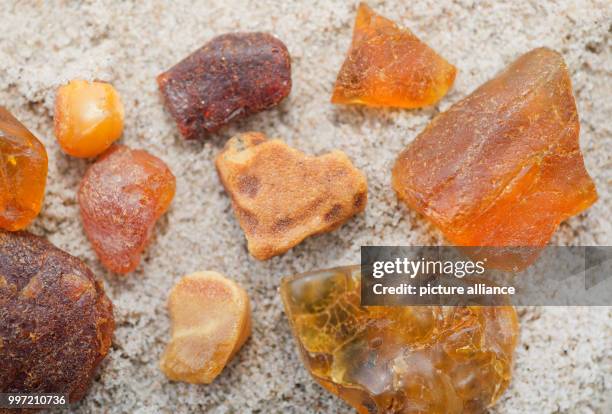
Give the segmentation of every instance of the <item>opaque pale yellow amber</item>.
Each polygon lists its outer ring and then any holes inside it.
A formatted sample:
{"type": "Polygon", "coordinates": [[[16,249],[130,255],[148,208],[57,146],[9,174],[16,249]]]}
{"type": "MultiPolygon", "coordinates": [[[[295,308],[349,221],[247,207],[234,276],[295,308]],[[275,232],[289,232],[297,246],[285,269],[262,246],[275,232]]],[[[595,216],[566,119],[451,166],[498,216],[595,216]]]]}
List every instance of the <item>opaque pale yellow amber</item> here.
{"type": "Polygon", "coordinates": [[[172,337],[161,359],[160,366],[168,379],[193,383],[211,383],[221,372],[225,366],[244,344],[251,332],[251,313],[249,300],[246,291],[233,281],[216,272],[207,271],[194,273],[183,277],[173,288],[170,294],[168,305],[172,322],[172,337]]]}
{"type": "Polygon", "coordinates": [[[231,198],[234,210],[247,239],[249,252],[257,259],[265,260],[285,252],[310,236],[333,231],[356,214],[364,210],[367,200],[367,183],[364,174],[356,168],[345,154],[338,150],[314,157],[290,147],[280,140],[270,139],[260,133],[248,132],[237,135],[228,141],[223,151],[217,156],[216,165],[221,181],[231,198]]]}

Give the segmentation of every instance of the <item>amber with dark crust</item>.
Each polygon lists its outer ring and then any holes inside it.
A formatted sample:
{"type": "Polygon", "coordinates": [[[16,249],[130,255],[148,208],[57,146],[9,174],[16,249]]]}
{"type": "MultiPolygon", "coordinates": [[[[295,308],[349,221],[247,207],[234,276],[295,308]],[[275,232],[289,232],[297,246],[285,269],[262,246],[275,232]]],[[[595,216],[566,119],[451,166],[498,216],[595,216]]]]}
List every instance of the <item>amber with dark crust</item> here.
{"type": "Polygon", "coordinates": [[[81,400],[87,391],[96,368],[108,352],[114,329],[114,322],[112,305],[103,288],[86,265],[79,259],[59,249],[44,239],[26,232],[0,232],[0,392],[51,393],[67,393],[71,402],[81,400]]]}
{"type": "Polygon", "coordinates": [[[216,166],[221,182],[232,199],[233,208],[247,239],[249,252],[257,259],[264,260],[283,253],[300,243],[307,237],[332,231],[365,209],[367,201],[367,184],[365,176],[351,162],[344,152],[337,150],[315,157],[307,155],[277,139],[269,139],[263,134],[254,131],[237,135],[228,141],[224,149],[216,158],[216,166]]]}
{"type": "Polygon", "coordinates": [[[133,271],[139,264],[141,255],[151,238],[154,226],[159,217],[166,212],[174,196],[175,190],[175,177],[163,161],[143,150],[134,150],[122,145],[114,145],[88,169],[81,183],[78,196],[83,225],[86,234],[103,265],[113,272],[123,274],[133,271]]]}
{"type": "Polygon", "coordinates": [[[290,57],[286,47],[281,41],[267,33],[228,33],[216,37],[167,71],[157,77],[159,88],[164,98],[165,105],[175,120],[182,135],[188,139],[200,138],[216,131],[231,121],[268,109],[280,103],[291,91],[291,66],[290,57]]]}

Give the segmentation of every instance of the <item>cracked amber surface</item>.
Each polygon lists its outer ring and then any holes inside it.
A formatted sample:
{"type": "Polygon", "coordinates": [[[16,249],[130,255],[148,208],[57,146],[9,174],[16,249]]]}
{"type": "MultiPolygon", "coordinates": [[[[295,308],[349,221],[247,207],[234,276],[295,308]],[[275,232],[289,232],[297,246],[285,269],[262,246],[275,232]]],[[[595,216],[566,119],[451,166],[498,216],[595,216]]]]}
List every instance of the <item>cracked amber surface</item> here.
{"type": "Polygon", "coordinates": [[[469,246],[543,246],[548,242],[560,222],[588,208],[597,198],[596,188],[585,167],[579,144],[579,121],[568,71],[561,54],[546,48],[539,48],[522,55],[502,72],[433,120],[421,134],[400,154],[393,169],[392,184],[400,199],[432,221],[453,244],[469,246]]]}
{"type": "Polygon", "coordinates": [[[486,307],[451,307],[429,306],[399,307],[360,307],[360,288],[359,265],[316,272],[285,278],[281,284],[281,294],[304,364],[316,381],[329,391],[337,395],[363,414],[386,413],[414,414],[418,413],[439,414],[482,413],[496,402],[508,386],[511,379],[514,350],[517,344],[519,329],[516,312],[512,306],[486,307]]]}
{"type": "MultiPolygon", "coordinates": [[[[45,239],[26,232],[0,232],[0,393],[67,393],[70,402],[78,401],[85,396],[96,373],[96,369],[109,352],[115,326],[112,303],[106,295],[102,284],[82,261],[56,247],[45,239]]],[[[20,411],[0,407],[0,413],[33,412],[30,410],[20,411]]]]}
{"type": "Polygon", "coordinates": [[[160,159],[143,150],[134,150],[122,145],[114,145],[87,169],[79,189],[78,198],[84,230],[94,249],[104,266],[115,273],[124,274],[135,270],[143,253],[152,237],[155,224],[160,217],[167,211],[175,193],[176,181],[168,166],[160,159]]]}
{"type": "Polygon", "coordinates": [[[44,197],[48,164],[46,149],[40,141],[4,107],[0,107],[0,228],[11,231],[19,230],[28,226],[40,212],[44,197]]]}
{"type": "Polygon", "coordinates": [[[362,104],[370,106],[385,107],[418,108],[434,104],[445,95],[454,82],[456,74],[456,68],[423,42],[408,29],[399,27],[392,21],[377,14],[362,2],[358,8],[351,45],[347,57],[342,66],[337,78],[331,101],[337,104],[362,104]]]}

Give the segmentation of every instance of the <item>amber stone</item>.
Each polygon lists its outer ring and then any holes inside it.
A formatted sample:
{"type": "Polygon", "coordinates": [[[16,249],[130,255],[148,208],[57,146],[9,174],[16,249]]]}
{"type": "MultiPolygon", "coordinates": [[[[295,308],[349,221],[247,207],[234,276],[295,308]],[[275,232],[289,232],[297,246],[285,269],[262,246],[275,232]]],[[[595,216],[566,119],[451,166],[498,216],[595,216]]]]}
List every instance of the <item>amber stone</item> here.
{"type": "Polygon", "coordinates": [[[215,132],[231,121],[268,109],[280,103],[291,91],[291,61],[286,46],[278,39],[267,33],[229,33],[216,37],[170,69],[156,78],[166,106],[176,123],[182,135],[188,139],[200,138],[215,132]]]}
{"type": "Polygon", "coordinates": [[[367,200],[367,185],[365,177],[351,162],[343,152],[337,150],[316,157],[307,155],[290,147],[280,140],[270,140],[260,133],[250,132],[234,136],[215,160],[220,179],[231,198],[234,210],[247,239],[249,252],[257,259],[264,260],[283,253],[301,242],[308,236],[332,231],[356,214],[364,210],[367,200]]]}
{"type": "Polygon", "coordinates": [[[355,266],[315,272],[286,278],[281,282],[282,299],[305,366],[316,381],[329,391],[337,395],[363,414],[414,414],[418,413],[439,414],[483,413],[499,399],[510,383],[514,350],[517,344],[519,329],[516,312],[512,306],[486,307],[442,307],[438,306],[392,307],[360,307],[360,266],[355,266]]]}
{"type": "Polygon", "coordinates": [[[83,158],[97,156],[109,148],[122,135],[124,116],[124,108],[118,93],[111,84],[103,82],[90,82],[83,80],[74,80],[58,88],[55,105],[54,124],[55,136],[63,151],[70,155],[83,158]]]}
{"type": "Polygon", "coordinates": [[[0,228],[12,231],[26,228],[40,212],[44,197],[48,164],[47,154],[44,145],[4,107],[0,107],[0,228]]]}
{"type": "Polygon", "coordinates": [[[351,46],[338,75],[331,100],[335,104],[360,104],[378,107],[418,108],[434,104],[445,95],[454,82],[457,69],[406,28],[400,28],[392,21],[377,14],[362,2],[358,7],[351,46]]]}
{"type": "Polygon", "coordinates": [[[101,284],[82,261],[59,249],[44,239],[25,232],[0,232],[0,393],[67,393],[71,402],[79,400],[86,394],[98,365],[108,353],[114,329],[114,322],[112,305],[101,284]]]}
{"type": "Polygon", "coordinates": [[[251,333],[251,313],[250,304],[246,291],[232,280],[216,272],[205,271],[192,273],[181,278],[173,288],[169,296],[168,307],[172,323],[172,337],[160,361],[160,368],[170,380],[209,384],[220,374],[226,365],[240,349],[251,333]]]}
{"type": "Polygon", "coordinates": [[[421,134],[400,154],[393,169],[392,184],[400,199],[433,222],[453,244],[464,246],[543,246],[548,242],[560,222],[586,209],[598,198],[595,187],[585,168],[579,145],[579,121],[568,71],[561,55],[549,49],[539,48],[522,55],[502,72],[433,120],[421,134]]]}
{"type": "Polygon", "coordinates": [[[143,150],[134,150],[122,145],[114,145],[88,169],[80,185],[78,197],[83,224],[86,234],[102,263],[107,269],[120,274],[131,272],[139,265],[141,255],[150,240],[154,226],[159,217],[166,212],[174,196],[175,190],[175,177],[163,161],[143,150]]]}

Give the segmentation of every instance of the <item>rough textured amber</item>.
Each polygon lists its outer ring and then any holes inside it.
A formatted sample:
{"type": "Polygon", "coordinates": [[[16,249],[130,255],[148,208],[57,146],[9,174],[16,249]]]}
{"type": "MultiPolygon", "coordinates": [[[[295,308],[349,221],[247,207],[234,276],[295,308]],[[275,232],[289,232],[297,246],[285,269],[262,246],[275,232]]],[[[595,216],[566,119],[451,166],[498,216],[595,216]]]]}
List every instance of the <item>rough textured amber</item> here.
{"type": "Polygon", "coordinates": [[[44,239],[25,232],[0,232],[0,393],[67,393],[71,402],[81,399],[87,392],[96,368],[108,352],[114,329],[114,322],[112,306],[101,285],[83,262],[52,245],[44,239]]]}
{"type": "Polygon", "coordinates": [[[329,391],[336,394],[363,414],[417,414],[457,414],[482,413],[498,400],[510,382],[514,351],[518,338],[518,324],[515,309],[509,306],[491,307],[449,307],[427,306],[403,307],[360,307],[360,289],[359,266],[317,272],[286,278],[281,282],[281,295],[304,363],[316,381],[329,391]]]}
{"type": "Polygon", "coordinates": [[[54,120],[56,137],[61,147],[67,154],[77,157],[91,157],[99,155],[111,146],[121,135],[123,130],[124,108],[118,93],[110,84],[103,82],[90,82],[83,80],[74,80],[62,86],[57,91],[54,120]]]}
{"type": "Polygon", "coordinates": [[[278,39],[267,33],[229,33],[216,37],[199,49],[167,71],[158,76],[157,81],[166,106],[176,122],[181,134],[188,139],[201,138],[218,130],[229,122],[270,108],[280,103],[291,91],[291,61],[286,46],[278,39]]]}
{"type": "Polygon", "coordinates": [[[287,251],[309,236],[334,230],[354,215],[364,210],[367,200],[367,184],[364,176],[341,151],[335,151],[316,157],[309,156],[288,146],[280,140],[268,140],[263,134],[251,132],[234,136],[215,160],[220,179],[232,199],[233,207],[247,239],[249,252],[256,258],[264,260],[287,251]]]}
{"type": "Polygon", "coordinates": [[[434,104],[445,95],[455,80],[456,68],[448,62],[406,28],[400,28],[390,20],[375,13],[366,5],[362,3],[358,9],[351,46],[348,55],[339,72],[331,101],[337,104],[361,104],[380,107],[418,108],[434,104]]]}
{"type": "Polygon", "coordinates": [[[541,246],[547,243],[560,222],[586,209],[597,199],[596,189],[585,168],[579,145],[579,121],[568,71],[560,54],[541,47],[523,55],[502,72],[433,120],[428,126],[399,156],[393,169],[392,184],[400,199],[433,222],[453,244],[472,246],[541,246]]]}
{"type": "Polygon", "coordinates": [[[127,273],[135,269],[139,264],[141,255],[149,241],[156,221],[168,208],[175,192],[175,177],[163,161],[143,150],[133,150],[123,145],[114,145],[102,157],[89,167],[81,183],[78,196],[83,224],[86,233],[103,265],[110,270],[117,273],[127,273]]]}
{"type": "Polygon", "coordinates": [[[0,107],[0,228],[13,231],[25,228],[37,216],[41,209],[44,197],[48,164],[47,153],[42,143],[4,107],[0,107]]]}
{"type": "Polygon", "coordinates": [[[195,272],[183,277],[173,288],[169,297],[168,306],[172,323],[172,337],[162,357],[160,364],[162,370],[170,380],[210,384],[221,372],[225,366],[244,344],[251,332],[251,313],[249,300],[246,291],[233,281],[216,272],[195,272]]]}

